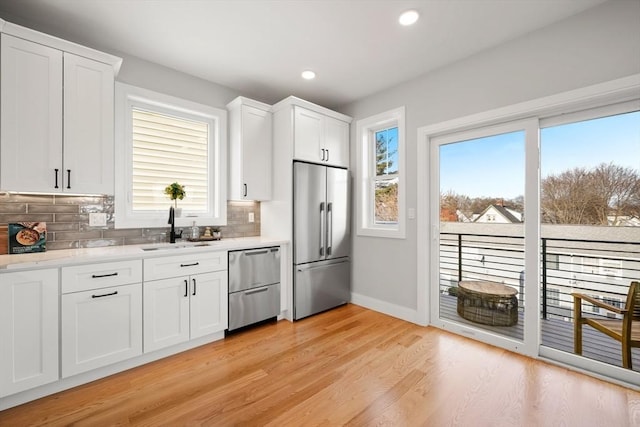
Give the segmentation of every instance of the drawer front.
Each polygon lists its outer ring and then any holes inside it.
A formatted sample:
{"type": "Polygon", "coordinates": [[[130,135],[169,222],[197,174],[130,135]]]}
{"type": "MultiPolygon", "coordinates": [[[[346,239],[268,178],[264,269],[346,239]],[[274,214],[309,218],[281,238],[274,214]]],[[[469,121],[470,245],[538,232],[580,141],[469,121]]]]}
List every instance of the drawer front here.
{"type": "Polygon", "coordinates": [[[229,251],[229,291],[234,292],[264,286],[281,282],[280,273],[280,252],[279,247],[267,247],[255,249],[238,251],[229,251]]]}
{"type": "Polygon", "coordinates": [[[123,285],[127,284],[138,283],[142,281],[142,260],[131,260],[127,261],[112,262],[66,267],[61,268],[62,285],[61,288],[63,294],[123,285]]]}
{"type": "Polygon", "coordinates": [[[213,252],[153,258],[144,260],[144,280],[146,281],[162,279],[209,272],[227,270],[227,251],[213,252]]]}
{"type": "Polygon", "coordinates": [[[228,330],[232,330],[264,320],[280,315],[280,283],[276,284],[233,293],[229,294],[229,307],[228,309],[229,317],[228,330]]]}

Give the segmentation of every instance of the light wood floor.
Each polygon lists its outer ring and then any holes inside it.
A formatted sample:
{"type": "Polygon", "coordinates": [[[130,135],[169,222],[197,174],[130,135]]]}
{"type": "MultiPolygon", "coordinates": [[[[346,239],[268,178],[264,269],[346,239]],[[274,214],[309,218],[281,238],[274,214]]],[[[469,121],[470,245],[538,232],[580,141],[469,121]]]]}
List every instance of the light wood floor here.
{"type": "Polygon", "coordinates": [[[0,412],[0,426],[59,425],[95,426],[110,425],[167,425],[336,426],[340,425],[361,426],[381,425],[404,426],[640,426],[640,393],[433,328],[421,327],[352,305],[348,305],[295,323],[285,321],[259,326],[214,343],[43,399],[0,412]]]}

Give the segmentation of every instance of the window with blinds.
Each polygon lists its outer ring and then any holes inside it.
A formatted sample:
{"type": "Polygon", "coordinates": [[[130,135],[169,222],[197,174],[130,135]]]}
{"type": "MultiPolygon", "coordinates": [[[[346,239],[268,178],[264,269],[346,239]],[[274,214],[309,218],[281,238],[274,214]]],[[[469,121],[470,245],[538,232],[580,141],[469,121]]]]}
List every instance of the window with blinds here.
{"type": "Polygon", "coordinates": [[[186,197],[178,202],[178,206],[189,213],[207,212],[208,204],[209,125],[207,122],[195,121],[160,113],[132,108],[132,130],[133,134],[132,149],[132,211],[147,211],[164,210],[172,203],[164,193],[164,187],[176,181],[185,187],[186,197]]]}
{"type": "Polygon", "coordinates": [[[183,186],[186,196],[177,202],[176,226],[190,226],[195,220],[198,225],[226,225],[226,130],[227,114],[225,110],[118,82],[116,82],[115,125],[115,190],[114,199],[116,228],[167,227],[169,208],[174,203],[164,192],[165,188],[175,182],[183,186]]]}

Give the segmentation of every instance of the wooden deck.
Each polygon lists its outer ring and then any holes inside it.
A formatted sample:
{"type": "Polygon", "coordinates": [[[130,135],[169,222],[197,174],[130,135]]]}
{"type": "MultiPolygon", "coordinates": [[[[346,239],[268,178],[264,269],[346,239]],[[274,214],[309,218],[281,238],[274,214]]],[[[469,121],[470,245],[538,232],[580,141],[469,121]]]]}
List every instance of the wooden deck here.
{"type": "MultiPolygon", "coordinates": [[[[583,328],[583,356],[616,366],[622,367],[621,348],[620,343],[586,325],[583,328]]],[[[440,298],[440,307],[441,317],[450,320],[480,328],[515,339],[523,340],[524,312],[520,311],[518,324],[513,326],[489,326],[471,322],[459,316],[456,310],[457,298],[443,293],[440,298]]],[[[542,334],[542,345],[566,352],[573,353],[573,323],[559,320],[542,320],[541,324],[542,334]]],[[[632,349],[633,370],[640,373],[640,348],[632,349]]]]}

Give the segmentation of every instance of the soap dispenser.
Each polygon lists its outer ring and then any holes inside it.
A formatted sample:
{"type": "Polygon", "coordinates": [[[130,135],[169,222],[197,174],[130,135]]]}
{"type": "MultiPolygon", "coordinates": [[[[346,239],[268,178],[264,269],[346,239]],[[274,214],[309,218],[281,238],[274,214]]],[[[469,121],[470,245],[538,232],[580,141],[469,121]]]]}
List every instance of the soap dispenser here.
{"type": "Polygon", "coordinates": [[[192,240],[198,240],[200,236],[199,235],[199,228],[196,224],[196,220],[195,222],[194,220],[191,229],[191,234],[190,236],[192,240]]]}

